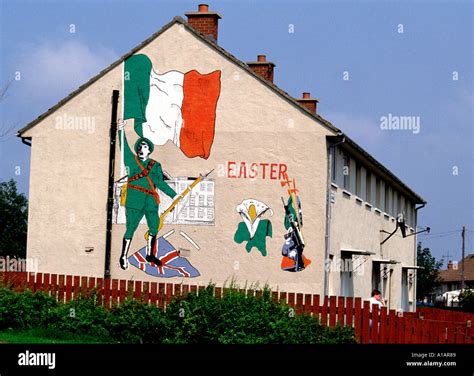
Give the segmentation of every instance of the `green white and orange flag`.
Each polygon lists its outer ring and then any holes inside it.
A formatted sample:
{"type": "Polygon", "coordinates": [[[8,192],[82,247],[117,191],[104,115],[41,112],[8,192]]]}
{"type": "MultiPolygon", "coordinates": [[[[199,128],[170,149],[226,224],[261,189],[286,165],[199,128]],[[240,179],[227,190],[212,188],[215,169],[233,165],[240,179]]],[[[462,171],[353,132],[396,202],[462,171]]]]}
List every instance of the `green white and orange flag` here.
{"type": "Polygon", "coordinates": [[[135,130],[139,136],[148,138],[156,145],[163,145],[170,140],[189,158],[198,157],[207,159],[210,154],[215,132],[216,106],[220,93],[220,71],[214,71],[208,74],[202,74],[194,70],[184,73],[177,71],[170,71],[160,74],[155,71],[149,58],[145,54],[133,55],[125,60],[124,73],[124,104],[123,115],[124,119],[135,119],[135,130]]]}

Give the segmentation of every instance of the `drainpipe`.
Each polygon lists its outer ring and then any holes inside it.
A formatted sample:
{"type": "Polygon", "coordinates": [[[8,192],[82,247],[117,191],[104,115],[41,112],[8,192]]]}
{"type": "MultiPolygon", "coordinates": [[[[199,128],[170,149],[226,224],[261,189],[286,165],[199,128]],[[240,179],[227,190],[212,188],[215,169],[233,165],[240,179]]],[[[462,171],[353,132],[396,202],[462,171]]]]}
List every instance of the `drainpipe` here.
{"type": "Polygon", "coordinates": [[[109,157],[108,180],[107,210],[106,234],[105,253],[104,278],[110,278],[111,275],[110,270],[111,248],[112,232],[112,223],[113,201],[114,179],[115,157],[117,127],[117,112],[119,96],[119,90],[113,90],[112,97],[112,108],[111,119],[110,138],[109,157]]]}
{"type": "MultiPolygon", "coordinates": [[[[413,281],[414,279],[413,286],[413,300],[414,302],[413,311],[416,312],[417,294],[416,295],[417,289],[417,277],[418,271],[416,268],[414,271],[414,276],[413,281]]],[[[417,207],[415,207],[415,225],[414,223],[415,229],[415,233],[417,230],[417,226],[418,210],[419,210],[425,207],[426,205],[424,202],[421,206],[417,207]]],[[[417,235],[415,235],[415,244],[414,261],[413,265],[417,266],[417,235]]]]}
{"type": "Polygon", "coordinates": [[[331,194],[332,172],[332,164],[336,162],[332,160],[332,151],[335,151],[337,146],[345,142],[345,136],[343,133],[339,133],[336,135],[342,137],[342,140],[330,144],[328,150],[327,177],[327,183],[326,206],[326,219],[325,244],[325,256],[323,266],[324,264],[324,276],[323,297],[328,295],[329,276],[329,272],[327,269],[327,261],[329,260],[330,248],[330,236],[331,214],[331,194]]]}
{"type": "Polygon", "coordinates": [[[390,265],[389,270],[389,275],[388,273],[389,282],[389,291],[388,308],[387,306],[388,311],[390,311],[392,303],[392,275],[394,270],[390,265]]]}

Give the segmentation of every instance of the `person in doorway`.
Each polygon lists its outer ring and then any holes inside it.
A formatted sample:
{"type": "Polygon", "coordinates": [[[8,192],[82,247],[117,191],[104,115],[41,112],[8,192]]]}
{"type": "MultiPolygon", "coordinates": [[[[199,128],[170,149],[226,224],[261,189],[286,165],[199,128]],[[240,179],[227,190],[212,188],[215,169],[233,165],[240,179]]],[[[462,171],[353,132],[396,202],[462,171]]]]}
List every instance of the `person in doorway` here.
{"type": "Polygon", "coordinates": [[[124,148],[124,160],[128,176],[126,199],[125,203],[126,213],[126,231],[123,239],[122,252],[119,260],[120,266],[124,270],[128,268],[128,253],[132,238],[143,216],[145,216],[147,222],[149,234],[146,250],[146,260],[159,266],[163,263],[155,256],[154,251],[156,246],[159,221],[159,209],[160,199],[157,190],[157,188],[173,199],[178,194],[164,181],[162,168],[160,163],[148,157],[154,151],[154,145],[149,139],[141,137],[137,141],[134,146],[135,155],[131,150],[128,144],[125,134],[125,121],[119,120],[118,125],[121,147],[124,148]],[[122,136],[124,141],[122,146],[122,136]]]}
{"type": "Polygon", "coordinates": [[[369,300],[371,309],[372,309],[372,305],[378,305],[379,307],[380,308],[385,306],[385,303],[382,297],[381,293],[378,289],[374,289],[371,294],[371,298],[369,300]]]}
{"type": "MultiPolygon", "coordinates": [[[[380,311],[380,308],[385,307],[385,303],[382,297],[381,293],[378,289],[374,289],[371,294],[371,298],[369,299],[370,307],[370,311],[372,314],[372,306],[374,305],[378,305],[380,311]]],[[[372,343],[372,329],[373,331],[372,322],[372,316],[369,321],[370,338],[369,343],[372,343]]],[[[378,330],[380,327],[380,323],[378,323],[379,318],[376,318],[377,328],[378,330]]]]}

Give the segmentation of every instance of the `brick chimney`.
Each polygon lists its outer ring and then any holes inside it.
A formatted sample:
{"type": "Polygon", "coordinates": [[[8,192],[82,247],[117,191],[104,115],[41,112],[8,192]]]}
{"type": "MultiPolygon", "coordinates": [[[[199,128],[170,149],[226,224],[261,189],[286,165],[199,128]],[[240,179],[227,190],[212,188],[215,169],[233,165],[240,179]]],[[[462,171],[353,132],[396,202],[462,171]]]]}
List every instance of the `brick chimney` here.
{"type": "Polygon", "coordinates": [[[309,92],[304,92],[302,98],[297,99],[298,102],[309,110],[314,114],[316,114],[317,110],[317,104],[319,100],[315,98],[312,98],[309,92]]]}
{"type": "Polygon", "coordinates": [[[273,83],[274,74],[274,70],[275,64],[271,62],[266,61],[266,56],[264,55],[258,55],[257,60],[257,61],[252,62],[248,62],[247,64],[252,71],[266,80],[272,83],[273,83]]]}
{"type": "Polygon", "coordinates": [[[217,43],[218,37],[218,20],[222,18],[218,13],[209,11],[209,6],[206,4],[199,4],[197,12],[191,12],[185,13],[188,20],[188,24],[211,40],[217,43]]]}
{"type": "Polygon", "coordinates": [[[453,270],[453,265],[452,260],[449,260],[447,266],[447,270],[453,270]]]}

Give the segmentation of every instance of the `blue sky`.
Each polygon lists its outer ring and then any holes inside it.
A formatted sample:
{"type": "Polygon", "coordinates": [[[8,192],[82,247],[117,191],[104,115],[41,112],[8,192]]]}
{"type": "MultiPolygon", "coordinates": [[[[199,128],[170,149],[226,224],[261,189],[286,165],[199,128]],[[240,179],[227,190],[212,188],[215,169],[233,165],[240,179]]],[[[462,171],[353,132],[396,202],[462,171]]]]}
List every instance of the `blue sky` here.
{"type": "MultiPolygon", "coordinates": [[[[448,253],[454,261],[460,258],[461,237],[460,230],[464,224],[467,228],[467,253],[473,253],[474,240],[473,165],[474,160],[473,119],[474,98],[473,79],[473,1],[228,1],[210,1],[210,9],[220,13],[219,44],[243,61],[255,60],[257,54],[264,54],[276,64],[275,83],[296,98],[305,90],[320,99],[319,113],[344,131],[429,202],[420,212],[419,225],[432,227],[432,233],[418,237],[439,258],[448,253]],[[420,116],[421,132],[380,130],[380,118],[389,114],[400,116],[420,116]],[[349,80],[343,80],[343,71],[349,72],[349,80]],[[453,72],[457,72],[458,79],[453,81],[453,72]]],[[[12,82],[0,106],[2,129],[20,129],[95,74],[155,32],[174,17],[197,9],[197,1],[84,0],[80,1],[10,1],[0,0],[0,83],[2,88],[20,72],[22,79],[12,82]],[[75,33],[69,33],[71,24],[75,25],[75,33]]],[[[23,192],[28,193],[29,157],[30,151],[12,132],[0,138],[0,181],[14,178],[23,192]]]]}

